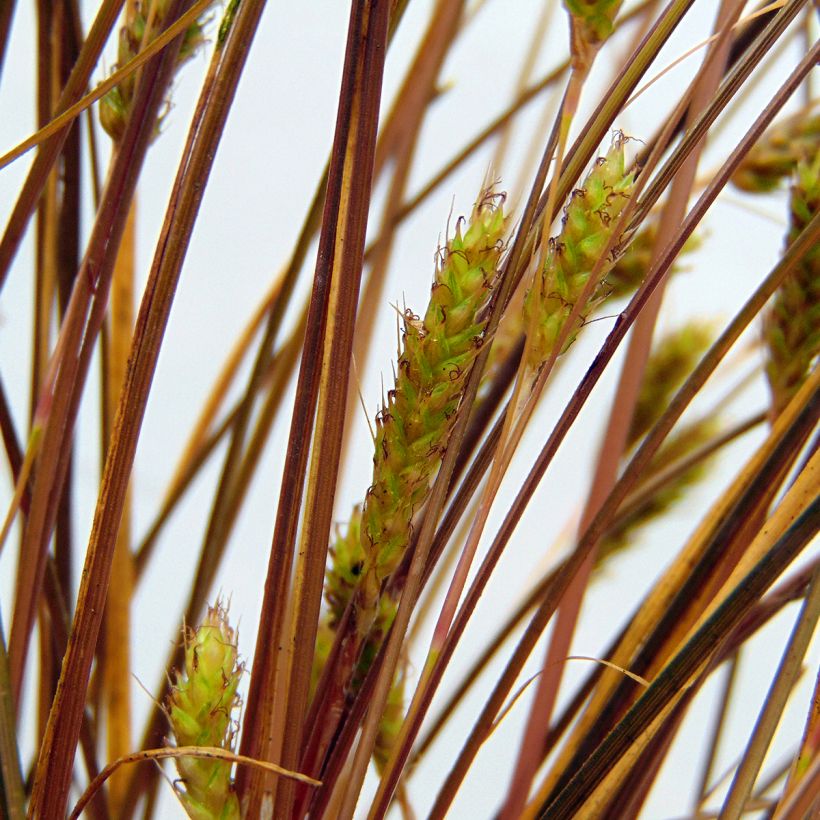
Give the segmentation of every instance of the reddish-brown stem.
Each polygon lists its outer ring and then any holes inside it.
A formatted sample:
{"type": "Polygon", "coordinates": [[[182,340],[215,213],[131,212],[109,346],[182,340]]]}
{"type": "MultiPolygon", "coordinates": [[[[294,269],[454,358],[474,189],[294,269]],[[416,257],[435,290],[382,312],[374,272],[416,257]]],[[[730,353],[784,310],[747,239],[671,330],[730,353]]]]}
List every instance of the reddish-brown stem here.
{"type": "MultiPolygon", "coordinates": [[[[41,145],[24,184],[8,222],[0,244],[0,290],[3,285],[29,220],[45,185],[49,173],[58,159],[71,126],[70,125],[41,145]]],[[[69,79],[55,108],[56,113],[63,111],[82,97],[87,87],[92,72],[121,10],[124,0],[107,0],[102,5],[87,36],[69,79]]]]}
{"type": "MultiPolygon", "coordinates": [[[[186,150],[195,157],[183,165],[174,187],[161,239],[142,302],[134,336],[134,344],[116,422],[112,446],[109,452],[80,590],[76,614],[45,739],[41,748],[30,810],[33,816],[60,817],[65,809],[75,751],[86,698],[86,690],[100,626],[114,546],[135,448],[159,351],[182,262],[222,129],[235,89],[237,73],[211,100],[213,120],[199,131],[205,107],[201,100],[186,150]]],[[[154,128],[156,114],[177,57],[172,48],[144,67],[134,104],[132,122],[145,139],[136,143],[144,150],[154,128]]],[[[124,147],[130,125],[116,159],[126,164],[130,158],[124,147]]],[[[169,19],[174,19],[180,7],[169,8],[169,19]]],[[[97,303],[92,310],[92,320],[101,321],[102,316],[95,316],[97,303]]],[[[91,333],[86,345],[93,345],[96,333],[91,333]]],[[[113,260],[107,260],[102,270],[107,273],[113,260]]],[[[122,199],[127,206],[133,186],[122,199]]],[[[117,245],[115,231],[111,248],[115,252],[117,245]]],[[[139,162],[134,162],[133,174],[139,172],[139,162]]],[[[77,280],[87,287],[85,278],[77,280]]]]}
{"type": "MultiPolygon", "coordinates": [[[[509,796],[512,818],[522,809],[541,758],[541,752],[558,694],[565,658],[570,654],[570,645],[586,588],[595,563],[597,544],[568,588],[558,612],[530,711],[509,796]]],[[[637,320],[630,339],[588,498],[580,523],[581,532],[587,527],[617,479],[618,466],[626,446],[629,429],[648,357],[656,319],[660,309],[666,280],[662,280],[637,320]]],[[[734,10],[729,2],[723,2],[715,26],[722,35],[707,57],[697,78],[688,108],[687,127],[691,127],[700,111],[709,103],[722,75],[732,24],[740,13],[740,4],[733,0],[734,10]]],[[[704,142],[696,145],[673,180],[668,200],[659,223],[658,234],[651,262],[657,261],[660,251],[673,236],[684,214],[704,142]]]]}
{"type": "MultiPolygon", "coordinates": [[[[360,279],[373,167],[390,6],[385,0],[352,5],[333,152],[331,158],[320,242],[281,494],[273,540],[247,707],[262,717],[253,728],[247,726],[241,743],[249,756],[267,760],[279,757],[282,765],[298,765],[310,673],[332,511],[333,490],[340,452],[353,326],[360,279]],[[308,450],[315,429],[316,433],[308,489],[311,513],[307,520],[297,572],[292,627],[283,614],[308,462],[308,450]],[[287,714],[283,738],[275,737],[273,728],[287,714]],[[313,428],[317,400],[323,428],[313,428]],[[317,458],[322,460],[321,473],[316,472],[317,458]]],[[[239,787],[250,817],[259,813],[263,802],[274,800],[272,779],[252,773],[239,787]]],[[[279,783],[274,813],[282,818],[290,815],[294,791],[286,783],[279,783]]]]}

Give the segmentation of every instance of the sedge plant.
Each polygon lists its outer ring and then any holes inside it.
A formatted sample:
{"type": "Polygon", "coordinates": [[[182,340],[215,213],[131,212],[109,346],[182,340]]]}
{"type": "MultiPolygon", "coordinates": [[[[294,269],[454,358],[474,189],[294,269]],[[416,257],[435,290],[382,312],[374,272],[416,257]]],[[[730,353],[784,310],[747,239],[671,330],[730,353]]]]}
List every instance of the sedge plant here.
{"type": "Polygon", "coordinates": [[[110,817],[274,818],[489,817],[516,818],[811,817],[820,810],[817,646],[810,641],[820,613],[818,418],[820,414],[820,148],[817,4],[622,0],[357,0],[316,9],[241,0],[104,0],[0,7],[0,151],[0,428],[4,471],[0,566],[0,814],[12,818],[110,817]]]}

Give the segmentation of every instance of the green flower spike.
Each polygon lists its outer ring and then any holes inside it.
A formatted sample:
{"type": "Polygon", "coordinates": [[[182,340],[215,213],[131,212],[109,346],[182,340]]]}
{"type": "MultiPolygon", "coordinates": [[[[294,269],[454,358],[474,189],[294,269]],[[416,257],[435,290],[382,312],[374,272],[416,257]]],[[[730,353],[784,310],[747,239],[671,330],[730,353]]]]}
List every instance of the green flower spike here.
{"type": "Polygon", "coordinates": [[[613,31],[614,20],[624,0],[562,0],[571,18],[571,48],[574,65],[583,70],[588,70],[597,52],[613,31]]]}
{"type": "MultiPolygon", "coordinates": [[[[784,281],[773,298],[771,307],[764,318],[764,335],[768,353],[766,371],[772,395],[772,414],[777,416],[798,390],[815,364],[820,351],[820,246],[815,246],[784,281]]],[[[791,193],[791,210],[790,227],[787,244],[794,241],[820,208],[820,154],[816,154],[812,162],[799,163],[791,193]]]]}
{"type": "MultiPolygon", "coordinates": [[[[532,370],[538,370],[549,356],[573,309],[585,288],[591,274],[610,240],[619,217],[628,201],[634,177],[625,170],[624,137],[618,137],[606,157],[598,159],[580,189],[574,191],[566,207],[560,235],[552,240],[549,254],[541,274],[541,297],[536,300],[536,288],[528,293],[524,301],[525,327],[534,327],[534,336],[531,341],[528,364],[532,370]]],[[[582,324],[593,309],[609,292],[605,278],[615,261],[615,255],[610,254],[610,258],[598,266],[597,275],[599,282],[583,309],[576,325],[570,332],[562,352],[573,342],[582,324]]]]}
{"type": "Polygon", "coordinates": [[[634,446],[657,421],[666,409],[673,395],[689,375],[712,341],[713,333],[708,322],[694,320],[667,334],[654,345],[645,370],[642,384],[635,408],[628,436],[628,447],[634,446]]]}
{"type": "MultiPolygon", "coordinates": [[[[362,509],[359,538],[364,559],[358,591],[356,622],[360,636],[366,634],[379,612],[378,603],[383,582],[396,570],[410,541],[412,516],[426,498],[432,478],[440,462],[461,399],[466,378],[482,344],[488,304],[504,246],[505,221],[502,208],[503,197],[487,193],[477,202],[466,230],[460,224],[441,252],[429,304],[423,320],[406,310],[404,317],[403,349],[399,353],[395,384],[377,418],[373,478],[362,509]]],[[[358,552],[354,561],[347,564],[359,568],[358,552]]]]}
{"type": "MultiPolygon", "coordinates": [[[[235,732],[234,712],[240,705],[237,689],[244,666],[238,660],[235,631],[230,627],[224,607],[219,602],[210,609],[198,630],[185,635],[185,671],[178,674],[165,708],[177,746],[204,746],[232,750],[235,732]]],[[[189,816],[195,820],[236,820],[240,817],[239,804],[231,782],[231,764],[226,761],[192,757],[179,757],[176,762],[182,786],[178,792],[182,803],[189,816]]]]}

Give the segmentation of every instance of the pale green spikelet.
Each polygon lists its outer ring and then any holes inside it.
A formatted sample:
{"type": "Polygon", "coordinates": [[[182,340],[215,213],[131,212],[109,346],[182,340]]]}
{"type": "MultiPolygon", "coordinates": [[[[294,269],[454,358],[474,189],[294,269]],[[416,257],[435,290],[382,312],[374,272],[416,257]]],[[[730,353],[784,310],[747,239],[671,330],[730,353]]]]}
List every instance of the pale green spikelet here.
{"type": "Polygon", "coordinates": [[[467,226],[459,221],[454,234],[440,252],[429,304],[423,320],[406,310],[404,317],[403,348],[399,355],[394,388],[388,392],[387,403],[378,414],[372,483],[368,490],[361,515],[360,540],[366,559],[358,589],[357,628],[360,634],[366,634],[377,614],[382,583],[398,566],[410,541],[412,516],[426,498],[431,481],[445,449],[468,374],[482,344],[486,321],[486,311],[504,247],[503,197],[487,194],[478,201],[467,226]]]}
{"type": "Polygon", "coordinates": [[[701,320],[694,320],[662,337],[653,347],[647,363],[629,431],[627,441],[629,448],[637,443],[665,411],[672,396],[690,373],[711,342],[714,335],[710,324],[701,320]]]}
{"type": "MultiPolygon", "coordinates": [[[[185,635],[185,669],[179,673],[166,703],[166,711],[177,746],[217,747],[232,751],[236,730],[234,715],[240,704],[237,689],[244,666],[238,659],[235,630],[229,626],[226,609],[218,602],[208,612],[200,628],[185,635]]],[[[227,820],[240,817],[239,805],[231,780],[231,764],[225,761],[192,757],[181,757],[176,759],[181,785],[179,796],[188,815],[196,820],[227,820]]]]}
{"type": "MultiPolygon", "coordinates": [[[[164,19],[167,13],[167,0],[137,0],[129,14],[129,19],[120,31],[116,68],[122,67],[139,53],[164,27],[164,19]]],[[[100,102],[100,121],[104,129],[115,142],[121,139],[127,125],[137,81],[138,72],[134,72],[105,95],[100,102]]],[[[205,42],[204,27],[207,21],[203,19],[194,23],[186,30],[178,53],[176,66],[177,70],[192,57],[205,42]]],[[[161,123],[157,122],[157,134],[161,123]]]]}
{"type": "Polygon", "coordinates": [[[770,128],[760,139],[742,161],[732,178],[733,184],[744,191],[752,193],[764,193],[775,189],[781,185],[782,181],[793,174],[798,163],[802,161],[810,161],[820,153],[820,111],[808,116],[804,111],[770,128]]]}
{"type": "Polygon", "coordinates": [[[571,44],[573,63],[577,68],[588,69],[601,45],[607,40],[614,28],[614,20],[624,0],[563,0],[564,7],[570,15],[571,25],[571,44]]]}
{"type": "MultiPolygon", "coordinates": [[[[766,371],[772,395],[772,415],[777,416],[800,387],[816,362],[820,349],[820,246],[815,245],[783,282],[774,297],[770,308],[764,316],[764,334],[768,357],[766,371]]],[[[812,162],[799,163],[791,193],[790,210],[790,226],[787,244],[793,242],[820,208],[820,154],[816,154],[812,162]]]]}
{"type": "MultiPolygon", "coordinates": [[[[683,472],[639,505],[618,518],[617,522],[605,535],[600,542],[597,555],[598,567],[608,558],[629,546],[638,533],[640,529],[671,511],[685,500],[688,492],[709,474],[710,459],[704,459],[683,472]]],[[[696,450],[715,437],[721,429],[720,418],[709,417],[685,426],[677,433],[673,433],[655,455],[643,476],[644,481],[651,479],[663,470],[696,450]]]]}
{"type": "Polygon", "coordinates": [[[606,156],[598,159],[580,189],[573,192],[566,207],[560,235],[550,241],[550,250],[541,274],[540,298],[536,298],[538,288],[533,288],[526,296],[524,306],[526,328],[534,327],[534,335],[530,342],[528,366],[536,371],[549,356],[573,309],[585,288],[594,267],[598,265],[597,275],[598,283],[589,299],[582,309],[577,323],[570,331],[562,352],[573,342],[580,327],[598,302],[607,295],[606,276],[616,259],[618,243],[603,264],[598,264],[621,214],[629,199],[634,176],[625,170],[624,138],[619,136],[606,156]]]}

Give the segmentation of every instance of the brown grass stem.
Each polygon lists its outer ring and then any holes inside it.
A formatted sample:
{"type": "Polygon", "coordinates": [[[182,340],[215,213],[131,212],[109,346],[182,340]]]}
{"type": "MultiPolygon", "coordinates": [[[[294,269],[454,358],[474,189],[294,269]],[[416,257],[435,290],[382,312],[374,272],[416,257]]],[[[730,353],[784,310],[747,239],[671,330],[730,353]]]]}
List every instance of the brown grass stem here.
{"type": "Polygon", "coordinates": [[[70,455],[70,448],[62,446],[65,435],[70,439],[79,404],[81,389],[87,375],[92,350],[102,323],[116,252],[124,226],[130,201],[160,106],[174,67],[174,51],[169,49],[147,65],[134,104],[134,116],[116,154],[82,265],[74,284],[72,295],[50,365],[54,378],[48,376],[40,406],[47,408],[47,420],[32,493],[32,512],[25,531],[26,560],[19,563],[17,594],[9,644],[13,688],[18,695],[45,564],[44,560],[70,455]]]}
{"type": "Polygon", "coordinates": [[[603,779],[602,762],[614,755],[621,757],[632,744],[636,735],[644,735],[652,729],[652,724],[686,689],[688,683],[719,643],[724,628],[737,625],[742,617],[773,581],[800,552],[820,526],[820,498],[812,502],[720,606],[656,678],[620,723],[579,770],[561,793],[541,815],[560,819],[573,817],[603,779]]]}
{"type": "MultiPolygon", "coordinates": [[[[68,136],[68,129],[63,129],[42,145],[32,165],[7,223],[0,245],[0,290],[4,284],[12,261],[18,249],[28,222],[45,185],[49,174],[60,154],[68,136]]],[[[56,107],[56,111],[61,112],[82,97],[97,61],[121,10],[124,0],[104,0],[86,37],[81,51],[56,107]]]]}
{"type": "MultiPolygon", "coordinates": [[[[565,570],[545,598],[486,706],[465,748],[470,761],[480,745],[477,738],[490,726],[531,649],[547,622],[566,584],[624,498],[628,488],[645,465],[692,395],[696,392],[743,329],[760,309],[792,265],[796,264],[799,254],[787,254],[749,301],[696,369],[637,453],[568,561],[565,570]]],[[[599,369],[612,353],[677,252],[694,229],[700,215],[726,183],[740,159],[767,125],[776,110],[799,84],[813,57],[810,53],[776,97],[778,104],[764,112],[690,212],[675,241],[669,245],[626,310],[622,313],[599,354],[566,409],[538,458],[492,545],[454,625],[453,637],[459,625],[462,630],[467,616],[475,605],[486,575],[495,565],[509,538],[514,525],[544,472],[561,439],[597,380],[599,369]]],[[[449,803],[456,785],[466,770],[467,758],[458,761],[437,803],[437,811],[449,803]]],[[[820,219],[816,219],[813,228],[800,236],[808,248],[815,229],[820,234],[820,219]]]]}
{"type": "Polygon", "coordinates": [[[816,570],[782,659],[773,679],[762,709],[738,768],[720,814],[721,820],[735,820],[740,817],[751,794],[765,756],[788,698],[801,671],[802,663],[820,615],[820,573],[816,570]]]}
{"type": "MultiPolygon", "coordinates": [[[[214,67],[224,69],[221,75],[214,71],[203,92],[186,145],[186,161],[180,168],[136,324],[132,353],[123,389],[89,545],[76,613],[37,771],[30,811],[47,816],[62,813],[67,799],[73,759],[83,713],[84,697],[104,605],[113,550],[138,436],[162,338],[185,253],[227,113],[231,103],[243,60],[230,64],[227,48],[215,54],[214,67]],[[197,179],[197,185],[184,185],[185,178],[197,179]]],[[[145,66],[132,115],[144,134],[143,152],[155,122],[151,107],[146,106],[149,116],[141,118],[140,100],[143,95],[158,109],[165,83],[157,83],[158,91],[147,79],[154,62],[145,66]]],[[[170,77],[175,55],[168,50],[157,61],[170,77]]],[[[129,154],[119,153],[116,160],[126,162],[129,154]]],[[[239,53],[247,54],[247,42],[239,53]]],[[[119,146],[123,152],[126,135],[119,146]]],[[[78,281],[86,285],[82,275],[78,281]]]]}
{"type": "MultiPolygon", "coordinates": [[[[288,578],[280,573],[278,551],[291,552],[302,499],[301,485],[291,500],[285,478],[274,535],[268,576],[248,702],[270,705],[247,746],[255,757],[266,759],[280,751],[267,734],[267,725],[276,713],[289,716],[281,744],[281,763],[297,765],[331,520],[335,479],[340,453],[354,320],[359,288],[376,141],[376,135],[389,16],[389,3],[376,1],[360,6],[352,4],[334,147],[331,160],[317,264],[293,418],[298,429],[294,430],[287,456],[295,477],[309,475],[306,508],[311,510],[301,542],[294,597],[295,613],[290,631],[281,617],[271,623],[270,632],[263,629],[264,618],[271,616],[273,586],[288,578]],[[318,399],[317,417],[326,424],[317,430],[310,470],[307,474],[307,446],[312,437],[313,408],[318,399]],[[277,635],[274,648],[268,642],[271,635],[277,635]]],[[[268,779],[252,776],[240,793],[251,816],[259,812],[266,798],[274,806],[268,779]]],[[[294,791],[282,783],[275,796],[275,813],[289,815],[294,791]]]]}
{"type": "MultiPolygon", "coordinates": [[[[629,342],[586,504],[580,523],[581,532],[587,527],[616,481],[618,468],[627,444],[629,430],[649,354],[655,324],[662,302],[665,281],[661,281],[638,318],[629,342]]],[[[519,765],[510,787],[509,800],[517,794],[516,806],[520,811],[541,758],[540,753],[558,694],[563,668],[562,660],[568,654],[587,584],[595,564],[597,546],[594,546],[568,588],[557,613],[554,627],[550,637],[543,668],[532,704],[525,737],[520,750],[519,765]]],[[[723,71],[733,24],[741,12],[741,3],[723,2],[715,24],[720,40],[707,56],[700,73],[694,81],[691,96],[687,101],[687,126],[691,127],[697,112],[707,105],[716,89],[723,71]]],[[[683,216],[695,177],[703,142],[695,146],[673,181],[658,224],[658,232],[650,263],[656,262],[661,249],[672,237],[683,216]]]]}

